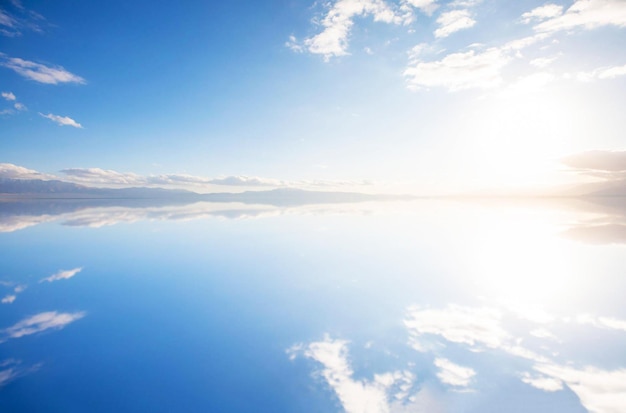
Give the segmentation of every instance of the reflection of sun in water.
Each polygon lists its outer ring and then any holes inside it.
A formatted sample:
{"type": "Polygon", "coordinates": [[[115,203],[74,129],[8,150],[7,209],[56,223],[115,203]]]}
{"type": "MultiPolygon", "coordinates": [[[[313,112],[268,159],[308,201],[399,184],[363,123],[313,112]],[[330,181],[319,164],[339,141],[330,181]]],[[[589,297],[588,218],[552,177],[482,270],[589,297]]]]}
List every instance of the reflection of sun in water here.
{"type": "Polygon", "coordinates": [[[524,210],[500,210],[497,216],[492,216],[480,223],[480,230],[467,241],[467,247],[469,270],[481,291],[485,294],[492,295],[509,302],[539,303],[544,302],[558,302],[565,291],[571,291],[575,286],[571,279],[572,274],[571,259],[566,248],[566,243],[557,235],[558,229],[550,215],[524,210]]]}

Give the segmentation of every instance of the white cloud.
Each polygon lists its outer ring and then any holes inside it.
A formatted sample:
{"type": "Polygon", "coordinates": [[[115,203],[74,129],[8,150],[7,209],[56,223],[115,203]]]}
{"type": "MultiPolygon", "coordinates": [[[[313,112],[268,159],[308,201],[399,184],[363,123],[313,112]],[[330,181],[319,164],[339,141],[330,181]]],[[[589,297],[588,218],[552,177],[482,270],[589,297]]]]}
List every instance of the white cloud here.
{"type": "Polygon", "coordinates": [[[439,25],[439,28],[435,30],[434,35],[438,38],[446,37],[455,32],[472,27],[477,23],[472,17],[471,14],[468,10],[452,10],[441,14],[436,20],[439,25]]]}
{"type": "Polygon", "coordinates": [[[41,113],[38,113],[43,117],[49,119],[56,123],[60,126],[71,126],[77,128],[82,128],[82,125],[78,123],[74,120],[68,117],[60,116],[52,114],[49,114],[45,115],[41,113]]]}
{"type": "MultiPolygon", "coordinates": [[[[337,0],[320,23],[323,28],[322,32],[312,37],[304,39],[303,47],[311,53],[323,55],[325,60],[329,60],[332,56],[342,56],[347,54],[348,42],[348,38],[354,22],[354,17],[362,17],[373,16],[374,21],[399,24],[403,21],[402,17],[396,14],[393,9],[382,0],[337,0]]],[[[298,48],[294,42],[290,40],[287,45],[293,50],[298,48]]]]}
{"type": "Polygon", "coordinates": [[[279,180],[263,178],[256,177],[240,176],[226,176],[228,177],[214,178],[209,180],[207,182],[215,185],[238,186],[285,186],[285,182],[279,180]]]}
{"type": "Polygon", "coordinates": [[[599,369],[594,367],[576,368],[572,366],[561,366],[554,364],[541,364],[534,367],[537,371],[555,379],[565,382],[570,389],[578,396],[582,405],[591,412],[596,413],[622,413],[626,404],[626,369],[612,370],[613,371],[599,369]]]}
{"type": "Polygon", "coordinates": [[[4,304],[9,304],[14,302],[16,298],[16,295],[6,295],[6,296],[2,298],[1,303],[4,304]]]}
{"type": "Polygon", "coordinates": [[[72,278],[73,277],[81,271],[82,271],[82,267],[80,267],[69,270],[61,270],[54,274],[39,281],[40,283],[43,282],[53,282],[59,280],[72,278]]]}
{"type": "Polygon", "coordinates": [[[443,358],[438,358],[433,362],[439,369],[437,376],[441,381],[442,383],[460,387],[466,387],[470,385],[471,380],[477,373],[472,369],[455,364],[448,360],[443,358]]]}
{"type": "Polygon", "coordinates": [[[39,216],[13,216],[3,217],[0,221],[0,233],[7,232],[12,232],[20,230],[25,228],[54,220],[54,217],[47,215],[43,215],[39,216]]]}
{"type": "Polygon", "coordinates": [[[427,62],[416,60],[405,70],[404,75],[408,80],[409,88],[414,89],[433,87],[444,87],[451,91],[473,88],[488,88],[497,86],[502,83],[501,69],[509,63],[512,57],[498,48],[491,48],[479,53],[474,50],[449,54],[440,60],[427,62]]]}
{"type": "Polygon", "coordinates": [[[323,341],[314,342],[307,345],[297,344],[286,351],[290,359],[294,360],[298,355],[302,355],[321,364],[323,369],[315,374],[320,375],[336,394],[344,411],[348,413],[397,413],[420,412],[438,413],[443,412],[440,402],[432,397],[427,387],[423,386],[417,393],[409,394],[415,382],[416,376],[407,370],[388,372],[381,374],[374,374],[373,379],[354,379],[354,374],[348,359],[347,341],[341,340],[334,340],[327,336],[323,341]]]}
{"type": "Polygon", "coordinates": [[[346,413],[378,413],[389,412],[389,404],[386,391],[395,381],[394,375],[376,375],[373,381],[361,381],[353,379],[353,371],[348,362],[347,342],[342,340],[335,340],[328,337],[323,341],[311,343],[304,351],[304,356],[320,363],[324,367],[320,374],[337,395],[346,413]]]}
{"type": "Polygon", "coordinates": [[[72,181],[77,181],[82,183],[95,184],[122,185],[141,185],[146,183],[145,178],[140,175],[132,173],[123,173],[112,170],[107,170],[99,168],[69,168],[59,171],[71,178],[72,181]]]}
{"type": "Polygon", "coordinates": [[[466,344],[472,346],[480,344],[492,348],[502,347],[509,338],[509,334],[500,326],[501,315],[498,311],[487,308],[473,308],[451,305],[444,309],[422,309],[418,307],[410,307],[404,323],[412,337],[417,337],[427,334],[438,335],[451,342],[466,344]]]}
{"type": "MultiPolygon", "coordinates": [[[[626,64],[621,66],[603,67],[595,69],[591,71],[587,72],[580,72],[575,75],[576,79],[581,81],[604,80],[608,80],[616,78],[622,76],[626,76],[626,64]]],[[[571,77],[570,75],[565,77],[571,77]]]]}
{"type": "Polygon", "coordinates": [[[68,176],[69,180],[79,183],[86,184],[121,186],[194,186],[200,188],[213,185],[238,187],[299,188],[340,187],[363,186],[373,185],[371,181],[363,180],[359,181],[347,180],[287,180],[241,175],[222,176],[215,178],[186,174],[164,174],[144,176],[130,172],[120,172],[98,168],[69,168],[59,171],[68,176]]]}
{"type": "Polygon", "coordinates": [[[436,0],[406,0],[406,4],[407,4],[418,9],[424,13],[430,16],[439,7],[436,0]]]}
{"type": "Polygon", "coordinates": [[[543,57],[539,58],[536,58],[530,61],[530,65],[540,68],[544,68],[550,65],[557,57],[543,57]]]}
{"type": "Polygon", "coordinates": [[[452,305],[444,309],[422,309],[418,307],[409,307],[404,323],[410,335],[409,343],[415,350],[423,352],[431,351],[434,346],[425,340],[425,335],[434,335],[439,336],[450,342],[468,345],[472,350],[481,351],[487,348],[501,350],[511,355],[533,361],[540,362],[546,362],[546,358],[524,347],[513,341],[513,337],[503,329],[501,322],[502,314],[498,310],[490,308],[475,308],[452,305]]]}
{"type": "Polygon", "coordinates": [[[45,180],[56,179],[56,177],[46,174],[41,173],[35,170],[30,169],[12,164],[8,163],[0,163],[0,178],[17,179],[38,179],[45,180]]]}
{"type": "Polygon", "coordinates": [[[18,102],[14,104],[14,108],[19,111],[23,111],[27,110],[27,107],[23,104],[18,102]]]}
{"type": "Polygon", "coordinates": [[[616,318],[608,317],[596,317],[586,314],[580,315],[575,318],[575,321],[580,324],[593,326],[597,328],[626,331],[626,320],[621,320],[616,318]]]}
{"type": "Polygon", "coordinates": [[[16,100],[16,96],[11,92],[2,92],[1,95],[5,100],[10,101],[14,101],[16,100]]]}
{"type": "Polygon", "coordinates": [[[524,373],[521,378],[523,382],[532,386],[538,389],[543,390],[549,392],[553,392],[558,391],[563,389],[563,384],[561,380],[552,377],[540,376],[534,376],[529,373],[524,373]]]}
{"type": "Polygon", "coordinates": [[[538,329],[531,330],[529,334],[533,336],[538,338],[545,339],[558,340],[556,336],[551,332],[548,330],[544,328],[538,328],[538,329]]]}
{"type": "Polygon", "coordinates": [[[563,12],[563,6],[554,4],[547,4],[542,6],[541,6],[534,9],[529,12],[523,13],[521,18],[523,22],[527,24],[533,21],[538,21],[556,17],[561,15],[563,12]]]}
{"type": "Polygon", "coordinates": [[[43,312],[27,318],[1,331],[5,337],[3,341],[9,338],[18,338],[51,329],[60,329],[73,322],[85,316],[85,312],[65,313],[61,313],[54,311],[51,312],[43,312]]]}
{"type": "Polygon", "coordinates": [[[48,84],[73,83],[83,84],[87,82],[81,77],[70,72],[59,66],[50,67],[48,66],[19,58],[5,58],[1,65],[13,70],[22,76],[37,82],[48,84]]]}
{"type": "Polygon", "coordinates": [[[578,0],[563,14],[557,14],[550,16],[544,21],[538,24],[534,28],[538,31],[552,32],[563,30],[568,30],[576,28],[593,29],[604,26],[609,26],[626,27],[626,2],[622,0],[578,0]]]}

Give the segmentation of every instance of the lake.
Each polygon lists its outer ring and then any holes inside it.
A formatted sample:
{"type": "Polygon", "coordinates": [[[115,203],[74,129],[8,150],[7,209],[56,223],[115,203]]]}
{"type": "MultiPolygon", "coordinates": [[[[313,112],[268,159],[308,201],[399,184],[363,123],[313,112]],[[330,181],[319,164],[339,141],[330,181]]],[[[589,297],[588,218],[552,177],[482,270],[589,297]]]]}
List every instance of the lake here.
{"type": "Polygon", "coordinates": [[[259,204],[208,203],[45,201],[0,203],[0,294],[0,411],[5,412],[395,412],[581,412],[614,413],[626,411],[626,204],[619,198],[522,200],[518,199],[429,200],[276,206],[259,204]]]}

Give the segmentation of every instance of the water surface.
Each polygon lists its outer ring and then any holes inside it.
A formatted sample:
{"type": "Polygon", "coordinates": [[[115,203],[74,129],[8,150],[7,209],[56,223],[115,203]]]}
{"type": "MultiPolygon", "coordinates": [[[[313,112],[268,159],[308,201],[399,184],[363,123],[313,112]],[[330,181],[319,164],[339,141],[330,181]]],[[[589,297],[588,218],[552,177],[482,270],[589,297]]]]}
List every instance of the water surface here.
{"type": "Polygon", "coordinates": [[[620,199],[579,201],[433,201],[285,206],[238,204],[83,204],[75,202],[3,203],[0,209],[0,293],[0,411],[13,412],[205,412],[209,411],[314,412],[626,412],[626,306],[622,300],[626,285],[626,209],[620,199]]]}

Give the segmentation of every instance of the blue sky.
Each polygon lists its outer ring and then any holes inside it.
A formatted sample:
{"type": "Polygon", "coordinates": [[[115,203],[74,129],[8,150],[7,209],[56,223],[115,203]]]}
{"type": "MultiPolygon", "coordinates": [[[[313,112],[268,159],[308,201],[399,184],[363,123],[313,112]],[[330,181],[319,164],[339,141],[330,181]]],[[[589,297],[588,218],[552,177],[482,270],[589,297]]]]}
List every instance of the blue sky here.
{"type": "Polygon", "coordinates": [[[24,1],[2,2],[0,20],[0,88],[3,93],[0,109],[0,148],[3,176],[28,176],[36,172],[88,184],[107,185],[154,184],[186,187],[202,191],[284,186],[398,191],[437,192],[569,182],[577,175],[563,171],[560,158],[589,150],[621,151],[626,120],[623,116],[626,81],[626,3],[620,0],[536,1],[513,2],[494,1],[372,0],[237,2],[189,2],[176,6],[145,1],[93,3],[24,1]]]}

